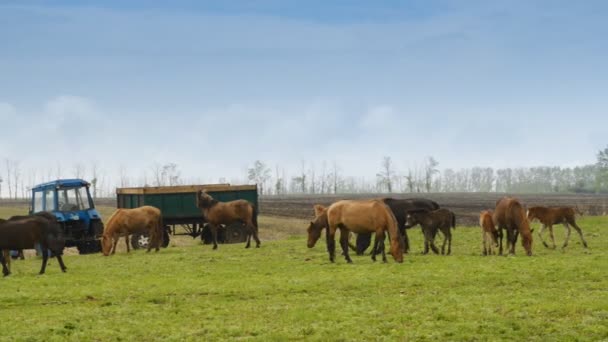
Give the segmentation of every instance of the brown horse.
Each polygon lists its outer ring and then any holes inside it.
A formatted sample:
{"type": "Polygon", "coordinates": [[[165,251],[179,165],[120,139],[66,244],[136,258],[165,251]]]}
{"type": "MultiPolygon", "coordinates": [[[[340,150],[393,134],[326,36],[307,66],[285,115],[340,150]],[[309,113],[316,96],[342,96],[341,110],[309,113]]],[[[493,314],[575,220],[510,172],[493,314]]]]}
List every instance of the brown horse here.
{"type": "MultiPolygon", "coordinates": [[[[375,232],[376,234],[372,259],[376,261],[376,253],[379,243],[382,253],[383,261],[386,262],[386,256],[383,248],[385,233],[388,232],[391,240],[391,253],[396,262],[403,262],[403,244],[398,231],[396,220],[390,209],[380,200],[342,200],[331,205],[327,210],[327,221],[328,231],[326,235],[327,239],[327,246],[331,262],[335,262],[335,233],[340,228],[340,241],[344,256],[348,263],[352,263],[348,250],[348,240],[349,232],[358,233],[375,232]]],[[[320,237],[320,225],[312,225],[309,228],[309,243],[320,237]]]]}
{"type": "Polygon", "coordinates": [[[258,232],[257,217],[258,213],[255,206],[245,200],[237,200],[226,202],[217,201],[203,190],[197,193],[197,205],[201,210],[211,230],[214,244],[213,249],[217,249],[218,246],[217,241],[218,229],[220,225],[229,225],[235,222],[239,222],[244,225],[247,233],[247,241],[246,248],[250,247],[251,240],[252,236],[256,242],[256,247],[260,248],[260,241],[258,237],[258,232]]]}
{"type": "MultiPolygon", "coordinates": [[[[316,244],[316,242],[320,236],[321,230],[322,230],[328,227],[327,218],[327,207],[317,204],[313,206],[315,217],[310,223],[309,227],[307,231],[314,231],[312,236],[309,235],[308,247],[311,248],[316,244]]],[[[350,242],[350,232],[349,235],[349,248],[354,251],[357,251],[357,247],[350,242]]]]}
{"type": "Polygon", "coordinates": [[[135,209],[118,209],[110,216],[104,230],[101,243],[103,255],[115,254],[117,244],[120,238],[124,236],[128,253],[130,251],[128,238],[130,234],[140,232],[146,232],[150,237],[150,241],[147,251],[148,253],[154,245],[156,251],[158,252],[163,238],[163,225],[161,211],[157,208],[150,206],[143,206],[135,209]]]}
{"type": "MultiPolygon", "coordinates": [[[[492,218],[494,223],[498,228],[500,230],[505,229],[507,232],[507,247],[509,250],[509,254],[514,255],[515,253],[515,245],[517,241],[517,235],[522,234],[522,244],[528,256],[532,256],[532,236],[528,219],[523,206],[517,199],[509,197],[504,197],[496,202],[496,207],[492,218]]],[[[499,234],[500,245],[499,250],[499,254],[502,254],[503,250],[502,245],[502,234],[499,234]]]]}
{"type": "MultiPolygon", "coordinates": [[[[60,267],[64,273],[67,269],[64,264],[61,256],[65,245],[65,241],[61,227],[56,221],[50,221],[42,217],[36,216],[31,216],[21,219],[10,220],[0,223],[0,250],[7,250],[30,249],[39,246],[41,250],[43,259],[41,269],[39,273],[44,275],[49,255],[49,250],[56,256],[60,267]]],[[[4,252],[0,254],[0,261],[2,264],[4,277],[10,274],[4,252]]]]}
{"type": "Polygon", "coordinates": [[[493,214],[493,210],[485,210],[480,213],[480,218],[479,223],[482,231],[483,251],[483,255],[489,255],[493,254],[492,247],[498,247],[498,241],[499,233],[495,226],[492,218],[493,214]]]}
{"type": "Polygon", "coordinates": [[[577,209],[570,207],[550,207],[536,206],[528,208],[527,216],[530,221],[537,219],[541,222],[542,226],[538,233],[539,236],[544,246],[548,248],[549,247],[542,237],[542,233],[545,228],[549,228],[550,236],[553,244],[552,248],[555,249],[556,247],[552,226],[555,224],[563,224],[567,231],[566,239],[562,247],[562,249],[566,248],[568,244],[571,232],[570,225],[576,230],[580,237],[584,247],[587,248],[587,244],[583,236],[581,228],[576,224],[575,217],[576,213],[582,213],[577,209]]]}

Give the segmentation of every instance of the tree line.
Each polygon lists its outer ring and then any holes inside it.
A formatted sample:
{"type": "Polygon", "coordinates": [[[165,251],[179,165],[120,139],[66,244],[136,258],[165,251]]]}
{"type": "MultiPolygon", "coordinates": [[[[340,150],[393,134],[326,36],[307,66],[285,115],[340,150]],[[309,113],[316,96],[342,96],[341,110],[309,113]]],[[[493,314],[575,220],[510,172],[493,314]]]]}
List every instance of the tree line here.
{"type": "MultiPolygon", "coordinates": [[[[398,170],[390,156],[385,156],[379,161],[378,170],[374,177],[355,177],[344,173],[337,162],[323,162],[318,166],[301,161],[299,168],[291,174],[277,165],[271,168],[261,160],[254,161],[242,179],[231,179],[232,184],[257,184],[260,195],[315,194],[377,193],[468,192],[547,193],[571,192],[580,193],[608,193],[608,147],[597,153],[597,163],[573,167],[548,166],[513,168],[476,167],[456,169],[439,169],[439,162],[433,157],[426,158],[420,167],[398,170]]],[[[26,169],[16,160],[4,159],[0,169],[0,197],[13,199],[30,198],[30,186],[47,181],[63,178],[85,178],[91,183],[91,193],[93,197],[115,197],[115,187],[154,186],[169,186],[185,184],[202,184],[201,179],[184,177],[176,163],[154,163],[138,177],[133,177],[124,165],[120,165],[114,177],[96,162],[90,164],[76,163],[70,169],[59,163],[54,167],[48,167],[42,172],[36,169],[26,169]]],[[[217,183],[226,183],[226,179],[220,178],[217,183]]]]}

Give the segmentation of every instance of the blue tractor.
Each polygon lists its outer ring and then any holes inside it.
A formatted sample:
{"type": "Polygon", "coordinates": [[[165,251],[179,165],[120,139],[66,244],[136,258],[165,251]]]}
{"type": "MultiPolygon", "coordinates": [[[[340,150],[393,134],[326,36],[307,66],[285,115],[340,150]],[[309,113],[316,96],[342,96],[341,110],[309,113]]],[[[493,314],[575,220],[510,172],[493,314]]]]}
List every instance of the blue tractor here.
{"type": "Polygon", "coordinates": [[[100,252],[101,248],[99,239],[103,232],[103,224],[102,219],[95,207],[89,191],[90,184],[82,179],[63,179],[37,185],[32,188],[32,200],[30,210],[30,214],[44,211],[53,213],[56,217],[58,222],[62,225],[66,241],[66,247],[77,247],[80,254],[87,254],[100,252]]]}

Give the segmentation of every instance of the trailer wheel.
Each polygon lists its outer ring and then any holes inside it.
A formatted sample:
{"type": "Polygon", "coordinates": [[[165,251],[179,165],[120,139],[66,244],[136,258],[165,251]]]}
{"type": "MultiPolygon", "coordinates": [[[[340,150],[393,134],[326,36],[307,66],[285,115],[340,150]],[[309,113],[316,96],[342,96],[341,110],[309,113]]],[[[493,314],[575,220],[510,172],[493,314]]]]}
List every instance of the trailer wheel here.
{"type": "Polygon", "coordinates": [[[224,243],[236,243],[245,242],[246,240],[247,234],[246,236],[245,230],[242,224],[232,224],[225,227],[225,232],[224,243]]]}
{"type": "Polygon", "coordinates": [[[144,233],[134,233],[136,234],[132,234],[131,240],[131,244],[133,249],[147,249],[150,242],[150,239],[148,235],[144,233]]]}

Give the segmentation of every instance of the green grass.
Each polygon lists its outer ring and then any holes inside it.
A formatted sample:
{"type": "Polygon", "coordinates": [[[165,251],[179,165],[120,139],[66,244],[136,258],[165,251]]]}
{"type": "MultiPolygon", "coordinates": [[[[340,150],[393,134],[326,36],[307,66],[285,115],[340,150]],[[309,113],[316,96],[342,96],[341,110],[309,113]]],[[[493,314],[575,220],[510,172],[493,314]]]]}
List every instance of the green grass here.
{"type": "MultiPolygon", "coordinates": [[[[204,245],[175,246],[150,254],[140,251],[105,257],[94,255],[64,257],[69,272],[62,275],[56,261],[52,260],[46,275],[38,276],[39,259],[14,262],[12,276],[0,280],[0,340],[88,341],[215,340],[387,340],[436,341],[453,340],[484,341],[488,340],[549,341],[608,340],[608,236],[605,232],[607,217],[583,217],[579,222],[591,247],[588,251],[583,249],[577,236],[573,234],[567,251],[545,249],[535,237],[534,257],[525,257],[519,244],[516,257],[481,257],[481,235],[478,228],[457,227],[454,232],[453,256],[418,255],[422,245],[420,230],[410,230],[414,254],[406,256],[404,264],[374,262],[368,257],[353,257],[354,264],[348,265],[338,254],[336,264],[329,264],[323,240],[314,249],[307,249],[305,236],[293,234],[306,230],[305,222],[261,217],[261,226],[283,227],[284,239],[272,241],[263,240],[261,249],[244,249],[242,245],[221,245],[216,252],[204,245]]],[[[563,228],[555,226],[557,244],[563,242],[563,228]]]]}

